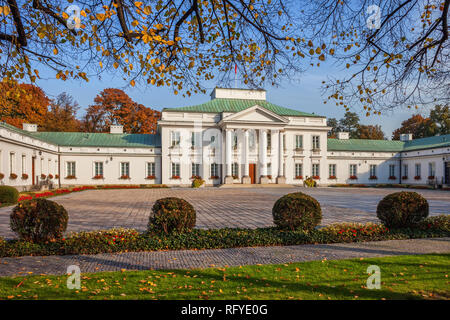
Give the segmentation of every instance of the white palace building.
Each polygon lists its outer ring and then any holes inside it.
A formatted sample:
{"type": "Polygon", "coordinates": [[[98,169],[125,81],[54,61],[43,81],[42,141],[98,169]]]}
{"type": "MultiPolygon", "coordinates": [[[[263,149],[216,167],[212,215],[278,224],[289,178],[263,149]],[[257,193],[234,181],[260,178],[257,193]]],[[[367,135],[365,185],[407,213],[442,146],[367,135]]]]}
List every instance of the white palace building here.
{"type": "Polygon", "coordinates": [[[200,105],[163,110],[157,134],[125,134],[121,126],[112,126],[110,133],[56,132],[39,132],[35,124],[23,124],[23,130],[0,122],[0,184],[14,186],[21,190],[62,187],[80,185],[113,185],[122,184],[133,185],[164,184],[172,186],[190,186],[194,176],[201,176],[208,185],[235,184],[284,184],[301,185],[306,177],[313,177],[320,187],[335,184],[450,184],[450,135],[438,136],[413,140],[410,134],[401,135],[401,141],[349,139],[348,133],[340,132],[336,140],[327,138],[328,130],[325,117],[286,108],[267,102],[265,90],[222,89],[217,87],[211,94],[211,100],[200,105]]]}

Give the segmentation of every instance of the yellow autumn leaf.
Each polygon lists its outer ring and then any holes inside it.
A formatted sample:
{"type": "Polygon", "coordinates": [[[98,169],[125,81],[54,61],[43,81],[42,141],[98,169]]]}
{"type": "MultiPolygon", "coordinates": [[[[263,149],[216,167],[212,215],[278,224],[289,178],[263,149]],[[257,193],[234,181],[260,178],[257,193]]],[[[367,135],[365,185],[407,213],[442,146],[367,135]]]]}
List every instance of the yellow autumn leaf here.
{"type": "Polygon", "coordinates": [[[190,62],[188,67],[191,69],[195,66],[195,62],[193,61],[190,62]]]}
{"type": "Polygon", "coordinates": [[[63,18],[67,20],[69,17],[69,15],[65,12],[63,12],[62,15],[63,18]]]}
{"type": "Polygon", "coordinates": [[[119,66],[118,62],[114,62],[113,67],[114,65],[114,67],[116,70],[119,66]]]}
{"type": "Polygon", "coordinates": [[[53,50],[54,55],[57,55],[58,54],[58,50],[59,49],[55,48],[53,50]]]}
{"type": "Polygon", "coordinates": [[[9,15],[10,11],[10,10],[9,6],[4,6],[3,9],[3,13],[5,16],[9,15]]]}
{"type": "Polygon", "coordinates": [[[135,85],[135,80],[131,80],[130,83],[130,85],[134,87],[135,85]]]}
{"type": "Polygon", "coordinates": [[[139,8],[140,7],[144,4],[143,3],[139,1],[137,1],[133,4],[135,4],[135,6],[139,8]]]}
{"type": "Polygon", "coordinates": [[[105,19],[105,14],[98,13],[96,16],[96,18],[100,21],[104,21],[105,19]]]}

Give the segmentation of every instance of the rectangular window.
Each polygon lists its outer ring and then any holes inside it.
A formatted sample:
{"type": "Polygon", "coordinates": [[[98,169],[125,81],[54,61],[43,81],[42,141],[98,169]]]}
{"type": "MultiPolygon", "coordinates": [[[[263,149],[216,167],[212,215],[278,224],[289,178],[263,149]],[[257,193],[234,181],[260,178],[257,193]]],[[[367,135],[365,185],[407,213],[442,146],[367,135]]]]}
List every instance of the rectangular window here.
{"type": "Polygon", "coordinates": [[[172,162],[171,169],[172,167],[172,178],[179,178],[180,176],[180,164],[178,163],[172,162]]]}
{"type": "Polygon", "coordinates": [[[76,163],[74,162],[67,162],[67,177],[76,177],[76,163]]]}
{"type": "Polygon", "coordinates": [[[232,163],[232,176],[234,177],[238,177],[239,175],[239,164],[237,163],[232,163]]]}
{"type": "Polygon", "coordinates": [[[319,150],[320,148],[320,136],[313,136],[312,138],[313,150],[319,150]]]}
{"type": "Polygon", "coordinates": [[[192,163],[191,171],[192,175],[192,177],[199,177],[201,176],[200,171],[200,164],[196,163],[192,163]]]}
{"type": "Polygon", "coordinates": [[[350,164],[350,177],[356,177],[357,175],[357,165],[355,164],[350,164]]]}
{"type": "Polygon", "coordinates": [[[269,163],[267,165],[267,175],[271,177],[272,177],[272,165],[273,164],[269,163]]]}
{"type": "Polygon", "coordinates": [[[295,149],[303,149],[303,135],[296,135],[295,138],[295,149]]]}
{"type": "Polygon", "coordinates": [[[272,137],[271,132],[267,132],[267,149],[271,149],[272,141],[272,137]]]}
{"type": "Polygon", "coordinates": [[[313,164],[312,167],[312,176],[315,177],[320,177],[320,165],[318,164],[313,164]]]}
{"type": "Polygon", "coordinates": [[[375,178],[376,176],[376,170],[377,166],[375,165],[370,165],[370,176],[371,178],[375,178]]]}
{"type": "Polygon", "coordinates": [[[433,177],[434,178],[436,173],[435,166],[435,162],[430,162],[429,165],[429,176],[431,180],[432,178],[430,177],[433,177]]]}
{"type": "Polygon", "coordinates": [[[219,165],[215,163],[212,163],[210,168],[211,178],[219,178],[219,165]]]}
{"type": "Polygon", "coordinates": [[[14,153],[10,153],[10,162],[9,164],[10,174],[12,173],[16,173],[14,172],[15,168],[15,155],[14,153]]]}
{"type": "Polygon", "coordinates": [[[395,165],[389,165],[389,176],[393,178],[394,176],[395,178],[395,165]]]}
{"type": "Polygon", "coordinates": [[[41,158],[40,162],[40,166],[41,174],[44,174],[44,158],[41,158]]]}
{"type": "Polygon", "coordinates": [[[180,132],[176,131],[172,131],[171,134],[171,145],[172,147],[179,146],[180,144],[180,132]]]}
{"type": "Polygon", "coordinates": [[[130,166],[129,162],[121,162],[121,169],[120,174],[121,172],[121,177],[129,177],[130,175],[130,166]]]}
{"type": "Polygon", "coordinates": [[[415,164],[415,175],[417,178],[421,177],[421,164],[415,164]]]}
{"type": "Polygon", "coordinates": [[[150,177],[155,178],[156,174],[155,174],[156,172],[156,168],[154,167],[156,167],[154,162],[147,162],[147,177],[150,177]]]}
{"type": "Polygon", "coordinates": [[[21,164],[22,172],[20,173],[25,174],[26,174],[26,155],[22,155],[22,166],[21,164]]]}
{"type": "Polygon", "coordinates": [[[329,164],[329,177],[332,178],[336,178],[336,164],[329,164]]]}
{"type": "Polygon", "coordinates": [[[103,162],[95,162],[94,165],[94,175],[100,177],[98,176],[103,176],[103,162]]]}
{"type": "Polygon", "coordinates": [[[303,176],[303,168],[301,163],[296,163],[295,166],[295,176],[298,180],[298,178],[303,176]]]}
{"type": "Polygon", "coordinates": [[[403,177],[405,180],[408,176],[408,166],[409,165],[405,164],[403,166],[403,177]]]}

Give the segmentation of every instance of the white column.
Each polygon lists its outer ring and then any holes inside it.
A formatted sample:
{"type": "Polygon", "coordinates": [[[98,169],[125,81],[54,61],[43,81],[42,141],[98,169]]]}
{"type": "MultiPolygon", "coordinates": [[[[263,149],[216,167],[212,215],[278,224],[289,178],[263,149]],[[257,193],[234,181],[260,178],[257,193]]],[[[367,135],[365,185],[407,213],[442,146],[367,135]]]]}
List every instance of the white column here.
{"type": "Polygon", "coordinates": [[[261,176],[266,177],[267,175],[267,133],[266,129],[260,129],[260,148],[259,161],[261,166],[260,173],[261,176]]]}
{"type": "Polygon", "coordinates": [[[285,133],[281,132],[279,134],[279,162],[278,175],[279,177],[283,177],[284,175],[284,147],[283,143],[284,141],[283,136],[284,138],[284,134],[285,133]]]}
{"type": "Polygon", "coordinates": [[[244,132],[244,140],[245,138],[244,145],[245,143],[244,149],[245,147],[244,154],[245,159],[244,162],[244,176],[247,177],[249,176],[249,132],[250,131],[246,130],[244,132]]]}
{"type": "Polygon", "coordinates": [[[229,129],[227,129],[226,132],[226,176],[229,177],[232,175],[232,169],[231,171],[232,163],[232,131],[229,129]]]}

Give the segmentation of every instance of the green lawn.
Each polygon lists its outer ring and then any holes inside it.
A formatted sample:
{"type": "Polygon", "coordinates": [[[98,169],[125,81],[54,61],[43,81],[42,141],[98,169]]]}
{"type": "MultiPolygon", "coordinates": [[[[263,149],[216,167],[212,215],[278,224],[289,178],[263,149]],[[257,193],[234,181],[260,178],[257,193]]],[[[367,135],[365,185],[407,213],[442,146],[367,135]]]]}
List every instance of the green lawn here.
{"type": "Polygon", "coordinates": [[[265,265],[187,270],[105,272],[90,274],[82,274],[81,290],[69,290],[66,286],[67,276],[33,276],[9,278],[0,278],[0,299],[441,299],[450,298],[448,273],[450,269],[450,254],[434,255],[402,256],[393,257],[331,261],[322,261],[277,265],[265,265]],[[369,265],[378,265],[381,270],[381,290],[370,290],[366,288],[367,275],[366,270],[369,265]]]}

